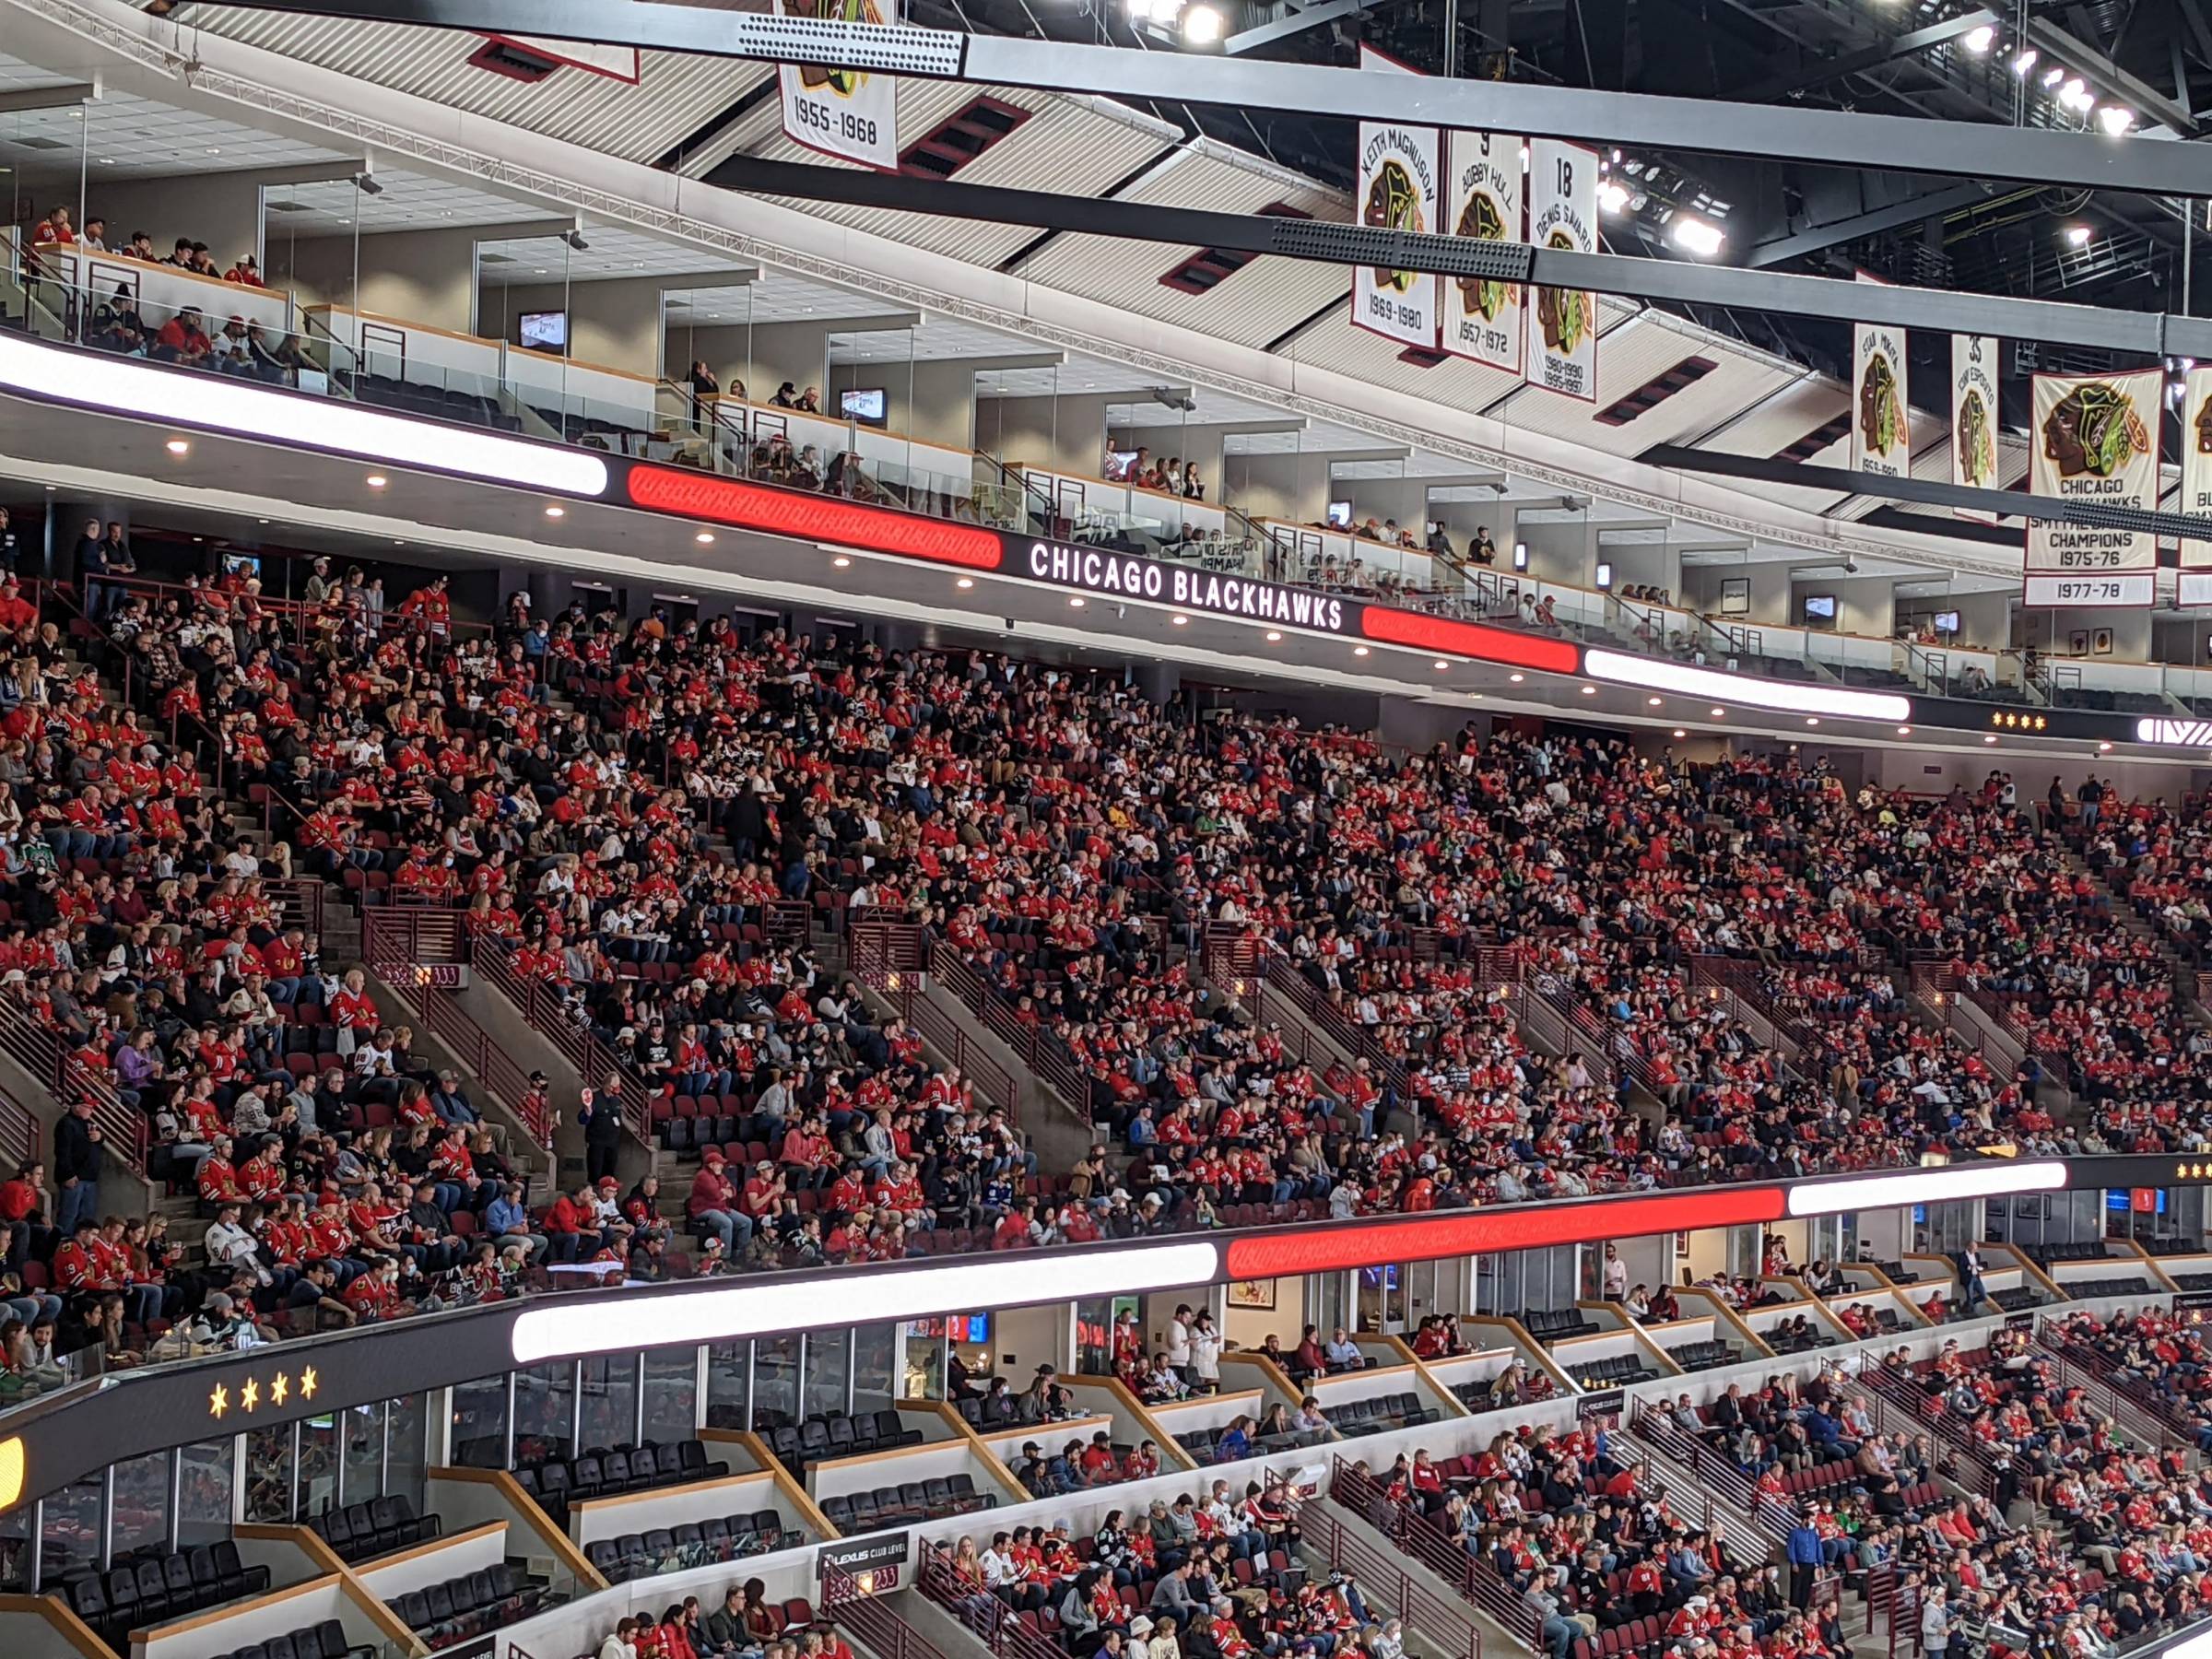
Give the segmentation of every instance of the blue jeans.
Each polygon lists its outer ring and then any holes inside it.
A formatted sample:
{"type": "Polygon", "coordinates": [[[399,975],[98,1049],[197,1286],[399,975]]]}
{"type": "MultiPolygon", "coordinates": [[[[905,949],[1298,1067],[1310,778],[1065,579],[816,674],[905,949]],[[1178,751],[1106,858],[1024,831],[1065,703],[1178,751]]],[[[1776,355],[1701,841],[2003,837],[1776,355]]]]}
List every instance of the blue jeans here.
{"type": "Polygon", "coordinates": [[[57,1206],[57,1231],[64,1241],[72,1238],[80,1220],[99,1218],[100,1198],[97,1180],[80,1180],[74,1185],[63,1185],[59,1191],[57,1206]]]}

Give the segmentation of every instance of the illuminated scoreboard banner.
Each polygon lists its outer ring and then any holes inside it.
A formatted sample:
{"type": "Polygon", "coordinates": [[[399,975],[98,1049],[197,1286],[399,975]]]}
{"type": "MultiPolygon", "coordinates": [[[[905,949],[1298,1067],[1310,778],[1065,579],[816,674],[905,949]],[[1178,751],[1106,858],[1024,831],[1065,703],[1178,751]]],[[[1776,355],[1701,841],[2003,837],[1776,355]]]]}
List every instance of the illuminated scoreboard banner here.
{"type": "Polygon", "coordinates": [[[1336,596],[1285,587],[1253,578],[1043,540],[1030,542],[1018,568],[1032,579],[1103,598],[1158,603],[1189,610],[1328,633],[1343,633],[1359,612],[1336,596]]]}

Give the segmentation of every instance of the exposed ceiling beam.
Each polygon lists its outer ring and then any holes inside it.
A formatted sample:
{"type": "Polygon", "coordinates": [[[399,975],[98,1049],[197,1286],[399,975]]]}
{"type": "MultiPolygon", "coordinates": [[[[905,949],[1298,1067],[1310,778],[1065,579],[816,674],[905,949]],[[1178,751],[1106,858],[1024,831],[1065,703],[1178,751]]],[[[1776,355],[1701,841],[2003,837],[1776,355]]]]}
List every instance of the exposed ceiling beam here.
{"type": "Polygon", "coordinates": [[[1959,38],[1981,27],[1999,27],[2002,20],[1987,8],[1976,8],[1962,15],[1900,34],[1881,43],[1808,65],[1797,75],[1774,76],[1735,91],[1735,100],[1747,103],[1761,103],[1791,97],[1830,81],[1861,73],[1959,38]]]}
{"type": "MultiPolygon", "coordinates": [[[[253,8],[437,27],[500,35],[524,34],[762,61],[805,60],[882,73],[1093,95],[1393,120],[1666,148],[1899,171],[2189,196],[2212,194],[2203,158],[2153,139],[1580,89],[1546,85],[1367,74],[1348,69],[753,14],[644,0],[252,0],[253,8]]],[[[202,0],[243,6],[245,0],[202,0]]]]}
{"type": "Polygon", "coordinates": [[[1237,56],[1344,18],[1359,15],[1370,9],[1372,0],[1316,0],[1294,11],[1287,7],[1272,20],[1228,36],[1223,44],[1225,53],[1237,56]]]}
{"type": "Polygon", "coordinates": [[[0,114],[15,114],[74,107],[100,96],[97,83],[79,83],[72,82],[55,86],[26,88],[0,93],[0,114]]]}
{"type": "MultiPolygon", "coordinates": [[[[2008,297],[1942,291],[1627,255],[1593,254],[1463,238],[1101,199],[735,157],[714,172],[714,183],[748,192],[1293,258],[1326,264],[1435,272],[1677,302],[2088,346],[2150,356],[2212,358],[2212,321],[2008,297]]],[[[2161,140],[2160,147],[2199,155],[2194,147],[2161,140]]]]}
{"type": "Polygon", "coordinates": [[[2108,97],[2133,107],[2136,112],[2183,136],[2197,137],[2202,129],[2189,110],[2112,62],[2100,50],[2086,43],[2057,24],[2030,15],[2026,21],[2026,37],[2030,43],[2060,60],[2108,97]]]}
{"type": "Polygon", "coordinates": [[[1807,229],[1754,245],[1744,263],[1749,268],[1770,267],[1844,242],[1912,225],[1986,201],[1990,193],[1979,183],[1969,182],[1945,187],[1843,219],[1807,229]]]}

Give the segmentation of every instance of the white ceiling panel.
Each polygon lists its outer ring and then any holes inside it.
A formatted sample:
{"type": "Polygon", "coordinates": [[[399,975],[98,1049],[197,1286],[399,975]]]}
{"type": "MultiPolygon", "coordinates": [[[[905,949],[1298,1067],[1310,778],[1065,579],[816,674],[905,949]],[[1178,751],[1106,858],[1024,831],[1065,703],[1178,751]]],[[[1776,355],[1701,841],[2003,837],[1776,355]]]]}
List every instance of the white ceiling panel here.
{"type": "Polygon", "coordinates": [[[374,176],[381,192],[372,195],[364,194],[348,179],[273,187],[265,197],[267,236],[273,246],[286,239],[353,234],[357,220],[363,234],[488,226],[543,217],[539,211],[504,197],[467,185],[426,176],[378,170],[374,176]]]}
{"type": "Polygon", "coordinates": [[[1657,313],[1647,312],[1601,332],[1595,402],[1582,402],[1531,385],[1509,400],[1499,414],[1509,426],[1569,439],[1627,458],[1660,443],[1679,442],[1707,431],[1732,413],[1789,383],[1794,371],[1777,363],[1722,350],[1709,337],[1686,332],[1657,313]],[[1623,425],[1598,421],[1599,413],[1691,358],[1702,358],[1715,365],[1708,374],[1623,425]]]}
{"type": "MultiPolygon", "coordinates": [[[[92,102],[88,110],[75,106],[0,115],[0,162],[26,172],[65,176],[73,189],[82,162],[91,210],[98,211],[102,181],[193,175],[341,159],[342,151],[313,147],[226,120],[182,111],[118,91],[92,102]]],[[[160,241],[187,232],[192,227],[125,226],[120,235],[143,227],[160,241]]],[[[224,260],[246,250],[211,251],[224,260]]]]}
{"type": "MultiPolygon", "coordinates": [[[[478,279],[487,287],[567,280],[582,281],[651,276],[653,272],[679,268],[688,271],[743,271],[744,265],[703,249],[677,249],[650,234],[626,227],[587,223],[584,228],[585,250],[573,251],[557,235],[488,241],[478,243],[478,279]]],[[[511,218],[530,217],[525,210],[516,209],[508,214],[511,218]]]]}

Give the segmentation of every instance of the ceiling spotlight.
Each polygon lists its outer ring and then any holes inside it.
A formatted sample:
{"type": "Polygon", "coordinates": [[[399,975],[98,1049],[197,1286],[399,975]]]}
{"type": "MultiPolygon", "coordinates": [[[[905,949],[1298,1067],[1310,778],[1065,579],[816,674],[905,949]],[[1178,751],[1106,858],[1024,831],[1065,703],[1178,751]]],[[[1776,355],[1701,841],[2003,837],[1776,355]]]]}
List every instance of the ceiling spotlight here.
{"type": "Polygon", "coordinates": [[[588,251],[589,245],[580,229],[572,229],[562,233],[559,239],[562,241],[573,252],[581,253],[588,251]]]}
{"type": "Polygon", "coordinates": [[[368,171],[355,174],[352,181],[356,188],[360,194],[372,197],[382,194],[385,187],[368,171]]]}
{"type": "Polygon", "coordinates": [[[1710,713],[1712,718],[1723,718],[1725,714],[1725,709],[1717,706],[1711,709],[1710,713]]]}
{"type": "Polygon", "coordinates": [[[2046,89],[2054,88],[2065,77],[2066,72],[2064,67],[2055,65],[2041,77],[2041,84],[2046,89]]]}
{"type": "Polygon", "coordinates": [[[548,505],[545,510],[545,516],[556,519],[565,517],[566,511],[564,507],[558,505],[548,505]]]}
{"type": "Polygon", "coordinates": [[[1525,679],[1525,675],[1520,672],[1515,672],[1508,676],[1511,683],[1517,684],[1524,683],[1525,679]]]}
{"type": "Polygon", "coordinates": [[[963,576],[956,580],[956,587],[963,591],[972,589],[974,582],[972,578],[963,576]]]}
{"type": "Polygon", "coordinates": [[[1187,625],[1189,619],[1187,616],[1181,614],[1171,616],[1171,624],[1178,627],[1187,625]]]}
{"type": "Polygon", "coordinates": [[[1969,51],[1978,55],[1987,53],[1994,43],[1994,28],[1988,25],[1982,25],[1968,32],[1963,38],[1963,42],[1969,51]]]}
{"type": "Polygon", "coordinates": [[[1188,6],[1182,13],[1181,27],[1183,42],[1195,46],[1210,46],[1219,42],[1225,31],[1223,14],[1214,6],[1200,4],[1188,6]]]}
{"type": "Polygon", "coordinates": [[[2099,747],[2100,753],[2110,752],[2113,747],[2112,743],[2108,741],[2100,741],[2099,747]]]}
{"type": "Polygon", "coordinates": [[[1683,728],[1674,728],[1672,735],[1675,739],[1681,739],[1687,737],[1687,731],[1683,728]]]}
{"type": "Polygon", "coordinates": [[[1647,698],[1647,706],[1657,708],[1663,705],[1664,700],[1662,697],[1655,695],[1647,698]]]}
{"type": "Polygon", "coordinates": [[[1897,732],[1900,736],[1910,736],[1912,734],[1912,728],[1908,725],[1897,727],[1897,732]]]}
{"type": "Polygon", "coordinates": [[[2024,77],[2039,60],[2040,54],[2035,48],[2028,48],[2020,53],[2013,59],[2011,66],[2015,75],[2024,77]]]}
{"type": "Polygon", "coordinates": [[[178,438],[167,441],[165,447],[173,455],[183,455],[189,452],[190,445],[187,441],[178,438]]]}
{"type": "Polygon", "coordinates": [[[700,545],[712,545],[715,539],[712,533],[701,530],[695,535],[695,541],[700,545]]]}
{"type": "Polygon", "coordinates": [[[2098,109],[2097,117],[2100,124],[2108,135],[2120,135],[2127,132],[2135,123],[2136,117],[2134,111],[2121,106],[2107,105],[2098,109]]]}
{"type": "Polygon", "coordinates": [[[1717,226],[1689,214],[1677,214],[1669,228],[1670,239],[1678,246],[1698,257],[1712,258],[1720,252],[1724,242],[1724,234],[1717,226]]]}
{"type": "Polygon", "coordinates": [[[385,476],[379,474],[372,474],[366,477],[364,481],[367,487],[374,489],[386,488],[388,481],[385,476]]]}
{"type": "Polygon", "coordinates": [[[1432,666],[1437,671],[1441,672],[1446,670],[1451,666],[1448,659],[1434,659],[1432,666]]]}
{"type": "Polygon", "coordinates": [[[1085,599],[1080,595],[1070,596],[1069,603],[1070,606],[1076,608],[1083,608],[1086,603],[1085,599]]]}
{"type": "Polygon", "coordinates": [[[1367,657],[1370,653],[1370,648],[1364,645],[1357,645],[1354,649],[1354,654],[1359,657],[1367,657]]]}
{"type": "Polygon", "coordinates": [[[1608,216],[1617,215],[1626,206],[1630,199],[1630,191],[1616,181],[1608,179],[1599,183],[1596,193],[1597,205],[1601,212],[1608,216]]]}
{"type": "Polygon", "coordinates": [[[1596,694],[1598,688],[1594,685],[1585,684],[1581,688],[1582,694],[1587,696],[1596,694]]]}
{"type": "Polygon", "coordinates": [[[1279,642],[1283,636],[1280,631],[1271,629],[1266,631],[1265,638],[1268,642],[1279,642]]]}
{"type": "Polygon", "coordinates": [[[2057,94],[2058,100],[2065,106],[2072,108],[2088,97],[2085,82],[2078,76],[2067,79],[2057,94]]]}
{"type": "Polygon", "coordinates": [[[2079,248],[2086,246],[2092,238],[2093,232],[2089,226],[2077,224],[2067,227],[2064,234],[2066,241],[2071,247],[2079,248]]]}
{"type": "Polygon", "coordinates": [[[1809,726],[1817,727],[1819,724],[1819,719],[1816,716],[1806,717],[1806,724],[1809,726]]]}
{"type": "Polygon", "coordinates": [[[1994,746],[1998,741],[1997,735],[1985,735],[1984,739],[1985,745],[1994,746]]]}

